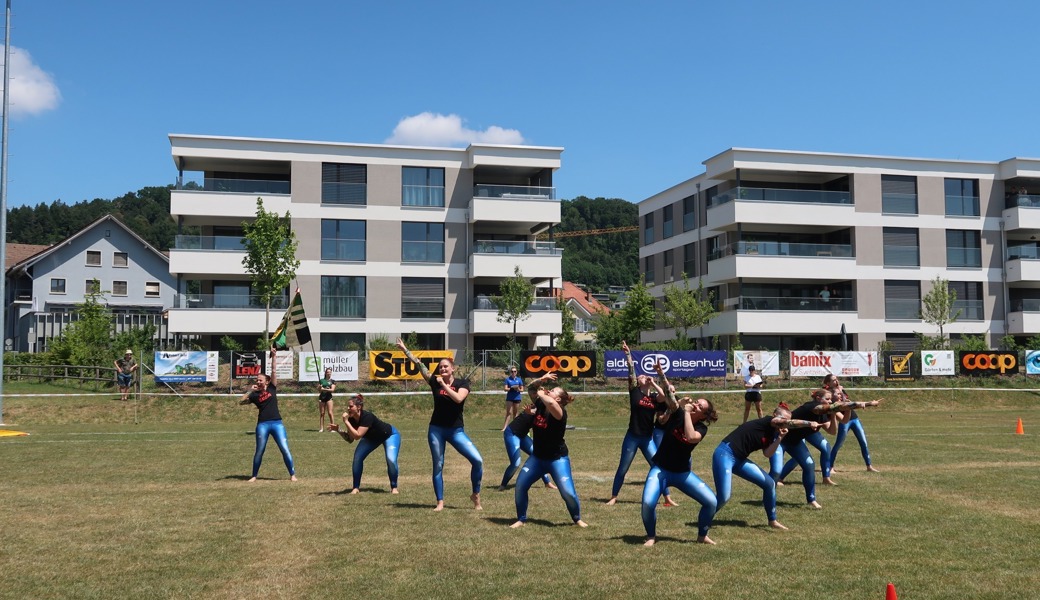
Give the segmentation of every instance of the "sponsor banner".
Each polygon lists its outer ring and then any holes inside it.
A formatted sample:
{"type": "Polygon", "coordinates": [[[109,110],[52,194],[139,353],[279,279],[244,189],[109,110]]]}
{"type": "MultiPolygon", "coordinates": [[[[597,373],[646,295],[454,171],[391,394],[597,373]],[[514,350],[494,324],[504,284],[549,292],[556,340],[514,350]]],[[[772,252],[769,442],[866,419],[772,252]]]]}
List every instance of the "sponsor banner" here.
{"type": "Polygon", "coordinates": [[[844,377],[878,376],[877,352],[801,351],[790,351],[790,377],[822,377],[828,374],[833,374],[844,377]]]}
{"type": "Polygon", "coordinates": [[[301,353],[300,358],[299,381],[316,382],[323,376],[325,368],[331,368],[333,372],[332,378],[336,381],[358,381],[358,351],[325,351],[315,353],[301,353]]]}
{"type": "Polygon", "coordinates": [[[1040,374],[1040,351],[1036,350],[1027,350],[1025,363],[1026,367],[1026,373],[1030,375],[1035,375],[1040,374]]]}
{"type": "MultiPolygon", "coordinates": [[[[418,367],[411,362],[401,350],[388,351],[369,351],[369,363],[370,379],[387,380],[424,380],[418,367]]],[[[418,350],[411,353],[424,364],[432,374],[436,374],[438,362],[446,357],[454,360],[454,351],[448,350],[418,350]]]]}
{"type": "Polygon", "coordinates": [[[560,377],[579,378],[592,377],[596,376],[596,353],[592,351],[545,351],[521,351],[519,373],[522,377],[539,377],[550,372],[555,372],[560,377]]]}
{"type": "Polygon", "coordinates": [[[921,355],[921,372],[922,376],[926,376],[955,375],[955,361],[954,352],[945,350],[940,351],[924,350],[921,355]]]}
{"type": "Polygon", "coordinates": [[[911,372],[911,360],[915,352],[902,353],[902,352],[884,352],[885,369],[884,374],[886,381],[893,380],[908,380],[913,378],[911,372]]]}
{"type": "MultiPolygon", "coordinates": [[[[276,358],[275,373],[276,383],[282,381],[290,381],[294,379],[294,361],[295,353],[292,351],[281,351],[276,354],[276,358]]],[[[264,368],[266,374],[270,375],[272,367],[270,360],[266,360],[264,368]]]]}
{"type": "MultiPolygon", "coordinates": [[[[673,378],[716,377],[726,377],[727,352],[723,351],[631,351],[637,375],[657,376],[653,364],[660,364],[664,373],[673,378]]],[[[605,351],[605,377],[628,378],[627,361],[623,351],[605,351]]]]}
{"type": "Polygon", "coordinates": [[[961,375],[980,375],[1013,374],[1018,373],[1019,362],[1017,352],[987,352],[958,351],[958,362],[961,375]]]}
{"type": "Polygon", "coordinates": [[[258,375],[265,372],[266,357],[264,353],[260,351],[254,352],[231,352],[231,379],[250,379],[254,378],[258,375]]]}
{"type": "Polygon", "coordinates": [[[156,351],[155,356],[155,381],[161,383],[217,381],[218,377],[218,351],[156,351]]]}
{"type": "Polygon", "coordinates": [[[742,377],[746,377],[748,373],[748,367],[753,364],[756,368],[756,373],[761,376],[779,376],[780,372],[779,365],[779,352],[775,351],[734,351],[734,373],[738,374],[742,377]]]}

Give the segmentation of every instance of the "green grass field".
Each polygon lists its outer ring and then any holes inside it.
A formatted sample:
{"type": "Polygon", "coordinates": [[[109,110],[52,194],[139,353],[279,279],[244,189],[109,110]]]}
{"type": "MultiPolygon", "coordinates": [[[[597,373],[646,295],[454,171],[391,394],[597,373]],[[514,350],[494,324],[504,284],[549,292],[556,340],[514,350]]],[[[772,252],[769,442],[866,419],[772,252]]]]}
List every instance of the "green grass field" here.
{"type": "MultiPolygon", "coordinates": [[[[308,398],[283,398],[281,403],[300,482],[290,483],[276,447],[270,443],[258,483],[248,484],[256,411],[231,399],[154,397],[124,404],[110,396],[5,397],[5,428],[31,432],[29,437],[0,438],[0,598],[561,598],[884,598],[886,583],[895,583],[900,600],[1040,598],[1040,443],[1040,403],[1036,392],[886,390],[883,408],[861,412],[879,474],[865,472],[855,439],[850,436],[839,459],[836,487],[817,486],[822,512],[807,509],[797,475],[780,492],[779,518],[791,531],[768,529],[758,488],[735,477],[732,500],[717,516],[711,534],[718,546],[695,544],[698,503],[680,494],[678,508],[659,508],[658,545],[646,549],[638,502],[648,466],[637,456],[617,506],[605,507],[627,419],[622,395],[582,396],[570,409],[569,446],[586,529],[573,528],[558,492],[532,487],[529,525],[514,531],[513,491],[496,492],[506,461],[501,438],[501,397],[473,396],[467,404],[467,430],[486,460],[482,512],[471,510],[467,461],[449,449],[445,466],[446,511],[434,513],[426,430],[429,408],[426,396],[370,398],[367,407],[402,431],[400,496],[389,495],[381,449],[369,456],[360,496],[348,496],[353,447],[334,434],[316,432],[315,402],[308,398]],[[1025,435],[1014,435],[1017,418],[1025,423],[1025,435]]],[[[710,457],[717,443],[740,422],[743,403],[739,393],[712,395],[723,416],[694,454],[694,471],[711,485],[710,457]]],[[[800,402],[805,392],[770,393],[766,401],[800,402]]],[[[883,394],[863,391],[852,395],[865,401],[883,394]]]]}

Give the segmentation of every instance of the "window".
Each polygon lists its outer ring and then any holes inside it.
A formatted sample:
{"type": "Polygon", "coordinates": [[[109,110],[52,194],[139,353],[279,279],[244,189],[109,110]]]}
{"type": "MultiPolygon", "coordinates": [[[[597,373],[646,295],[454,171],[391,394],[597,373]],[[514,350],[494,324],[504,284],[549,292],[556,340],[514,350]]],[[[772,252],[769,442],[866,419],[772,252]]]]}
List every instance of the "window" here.
{"type": "Polygon", "coordinates": [[[648,256],[644,258],[644,279],[646,284],[651,286],[654,282],[654,265],[652,256],[648,256]]]}
{"type": "Polygon", "coordinates": [[[916,176],[904,176],[882,175],[881,179],[882,189],[882,212],[888,214],[918,214],[917,184],[916,176]]]}
{"type": "Polygon", "coordinates": [[[402,222],[402,262],[413,262],[444,263],[444,224],[438,223],[402,222]]]}
{"type": "Polygon", "coordinates": [[[156,298],[160,296],[160,283],[155,281],[145,282],[145,297],[156,297],[156,298]]]}
{"type": "Polygon", "coordinates": [[[128,296],[128,287],[126,281],[113,281],[112,292],[113,296],[128,296]]]}
{"type": "MultiPolygon", "coordinates": [[[[251,286],[249,282],[229,282],[214,282],[212,300],[213,308],[261,308],[258,296],[253,295],[251,286]]],[[[274,300],[271,305],[274,306],[274,300]]]]}
{"type": "Polygon", "coordinates": [[[688,277],[692,277],[697,274],[696,257],[696,243],[689,243],[684,246],[684,272],[688,277]]]}
{"type": "Polygon", "coordinates": [[[321,276],[321,317],[362,318],[366,317],[366,278],[361,276],[321,276]]]}
{"type": "Polygon", "coordinates": [[[367,165],[357,164],[322,163],[322,203],[326,204],[367,205],[367,165]]]}
{"type": "Polygon", "coordinates": [[[366,222],[362,220],[347,220],[321,219],[321,260],[329,260],[366,261],[366,222]]]}
{"type": "Polygon", "coordinates": [[[668,205],[663,208],[663,216],[662,239],[666,239],[672,237],[673,233],[673,205],[668,205]]]}
{"type": "Polygon", "coordinates": [[[86,253],[86,266],[102,266],[101,251],[88,250],[86,253]]]}
{"type": "Polygon", "coordinates": [[[95,294],[100,293],[100,282],[95,279],[89,279],[85,281],[85,285],[84,290],[85,294],[95,294]]]}
{"type": "Polygon", "coordinates": [[[696,229],[696,201],[697,197],[695,195],[687,197],[683,201],[683,231],[689,231],[696,229]]]}
{"type": "Polygon", "coordinates": [[[671,249],[664,252],[663,260],[664,264],[663,270],[664,282],[671,282],[674,278],[673,264],[674,258],[674,250],[671,249]]]}
{"type": "Polygon", "coordinates": [[[980,212],[978,179],[954,179],[946,178],[944,182],[946,216],[979,216],[980,212]]]}
{"type": "Polygon", "coordinates": [[[885,318],[892,320],[920,320],[921,306],[920,281],[890,281],[886,280],[884,284],[885,294],[885,318]]]}
{"type": "Polygon", "coordinates": [[[128,268],[128,254],[124,252],[113,252],[113,266],[115,267],[128,268]]]}
{"type": "Polygon", "coordinates": [[[956,299],[953,304],[951,316],[957,315],[957,319],[961,321],[982,321],[983,317],[982,282],[960,282],[950,281],[948,285],[949,291],[956,294],[956,299]],[[956,314],[959,309],[960,313],[956,314]]]}
{"type": "Polygon", "coordinates": [[[946,230],[947,262],[947,267],[962,267],[977,268],[981,267],[981,255],[980,232],[968,230],[946,230]]]}
{"type": "Polygon", "coordinates": [[[643,242],[646,246],[654,241],[654,231],[653,214],[651,213],[644,215],[644,225],[643,223],[644,238],[643,242]]]}
{"type": "Polygon", "coordinates": [[[441,278],[407,278],[402,278],[401,288],[402,308],[401,318],[445,318],[445,280],[441,278]]]}
{"type": "Polygon", "coordinates": [[[416,347],[427,349],[442,349],[446,348],[444,340],[444,334],[432,333],[418,333],[412,332],[407,335],[410,336],[414,336],[417,342],[416,347]]]}
{"type": "Polygon", "coordinates": [[[366,335],[363,333],[347,333],[325,332],[320,334],[320,351],[327,351],[356,350],[364,350],[366,342],[366,335]]]}
{"type": "Polygon", "coordinates": [[[918,230],[913,228],[902,228],[884,227],[883,232],[883,244],[884,266],[919,266],[919,255],[918,230]]]}
{"type": "Polygon", "coordinates": [[[50,294],[66,294],[66,280],[63,278],[52,278],[50,281],[50,294]]]}
{"type": "Polygon", "coordinates": [[[445,206],[445,172],[443,168],[410,167],[402,167],[402,206],[441,207],[445,206]]]}

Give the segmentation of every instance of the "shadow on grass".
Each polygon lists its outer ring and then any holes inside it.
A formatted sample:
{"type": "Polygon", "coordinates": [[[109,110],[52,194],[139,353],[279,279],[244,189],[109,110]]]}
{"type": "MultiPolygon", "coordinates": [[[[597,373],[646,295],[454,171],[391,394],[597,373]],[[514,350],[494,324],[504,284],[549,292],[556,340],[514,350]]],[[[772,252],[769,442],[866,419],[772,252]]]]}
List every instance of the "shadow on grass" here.
{"type": "MultiPolygon", "coordinates": [[[[563,523],[559,523],[541,519],[534,519],[528,518],[525,524],[525,526],[535,525],[545,527],[574,527],[573,522],[563,523]]],[[[495,524],[508,526],[513,524],[518,520],[515,518],[490,517],[485,520],[495,524]]]]}
{"type": "MultiPolygon", "coordinates": [[[[252,477],[247,475],[228,475],[219,479],[222,480],[231,480],[248,481],[252,477]]],[[[275,481],[281,478],[269,477],[257,477],[257,481],[275,481]]],[[[288,480],[287,478],[284,479],[288,480]]]]}
{"type": "MultiPolygon", "coordinates": [[[[365,494],[389,494],[389,490],[372,487],[361,487],[358,495],[365,494]]],[[[319,492],[317,496],[330,496],[351,495],[352,487],[348,487],[338,491],[319,492]]]]}

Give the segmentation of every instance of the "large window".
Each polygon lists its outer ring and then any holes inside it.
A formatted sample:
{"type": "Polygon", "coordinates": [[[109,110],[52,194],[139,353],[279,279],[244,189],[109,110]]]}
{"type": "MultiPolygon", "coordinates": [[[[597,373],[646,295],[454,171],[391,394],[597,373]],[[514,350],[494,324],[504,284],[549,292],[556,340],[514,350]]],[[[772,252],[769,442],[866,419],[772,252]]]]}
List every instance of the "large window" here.
{"type": "Polygon", "coordinates": [[[883,232],[883,244],[884,266],[919,266],[919,251],[918,230],[914,228],[904,228],[884,227],[883,232]]]}
{"type": "Polygon", "coordinates": [[[654,226],[653,213],[644,214],[643,223],[644,239],[642,244],[647,245],[654,241],[654,226]]]}
{"type": "Polygon", "coordinates": [[[696,194],[683,199],[683,231],[690,231],[696,229],[696,194]]]}
{"type": "Polygon", "coordinates": [[[321,317],[366,318],[366,278],[359,276],[321,276],[321,317]]]}
{"type": "Polygon", "coordinates": [[[882,212],[889,214],[918,214],[917,184],[916,177],[910,176],[881,175],[882,191],[882,212]]]}
{"type": "Polygon", "coordinates": [[[915,320],[921,318],[921,304],[920,281],[885,281],[884,285],[885,293],[885,318],[892,320],[915,320]]]}
{"type": "Polygon", "coordinates": [[[970,267],[977,268],[981,267],[981,255],[980,232],[971,230],[946,230],[947,256],[947,267],[970,267]]]}
{"type": "Polygon", "coordinates": [[[443,168],[410,167],[402,167],[402,206],[410,206],[445,207],[445,172],[443,168]]]}
{"type": "Polygon", "coordinates": [[[445,318],[445,280],[441,278],[414,278],[404,277],[401,284],[402,311],[401,318],[445,318]]]}
{"type": "Polygon", "coordinates": [[[365,205],[367,201],[367,165],[357,164],[322,163],[322,203],[331,204],[365,205]]]}
{"type": "Polygon", "coordinates": [[[954,179],[948,178],[944,180],[945,202],[945,215],[950,216],[980,216],[979,190],[978,179],[954,179]]]}
{"type": "Polygon", "coordinates": [[[696,254],[696,243],[692,242],[684,246],[684,261],[683,272],[689,277],[693,277],[697,275],[696,254]]]}
{"type": "Polygon", "coordinates": [[[644,280],[647,285],[651,285],[655,282],[654,264],[654,260],[653,256],[648,256],[644,258],[644,280]]]}
{"type": "Polygon", "coordinates": [[[663,272],[664,282],[671,282],[674,278],[674,250],[668,249],[663,254],[663,272]]]}
{"type": "Polygon", "coordinates": [[[983,321],[983,282],[964,282],[950,281],[947,288],[957,296],[953,304],[951,316],[956,315],[959,321],[983,321]],[[956,314],[959,309],[960,313],[956,314]]]}
{"type": "Polygon", "coordinates": [[[349,220],[321,219],[321,260],[366,261],[366,222],[362,220],[349,220]]]}
{"type": "Polygon", "coordinates": [[[666,205],[663,209],[662,239],[666,239],[672,237],[674,231],[673,222],[673,205],[666,205]]]}
{"type": "Polygon", "coordinates": [[[444,227],[443,223],[402,222],[402,262],[414,262],[443,263],[445,254],[444,227]]]}

